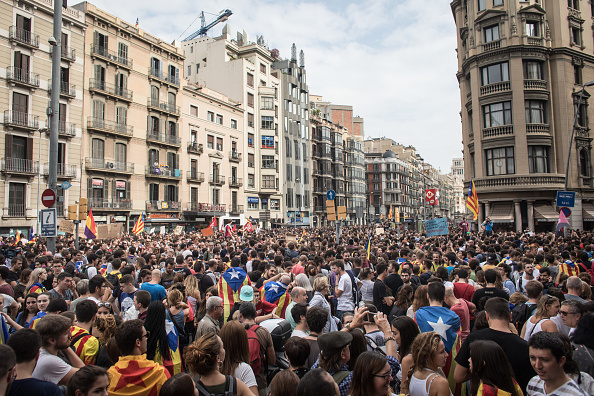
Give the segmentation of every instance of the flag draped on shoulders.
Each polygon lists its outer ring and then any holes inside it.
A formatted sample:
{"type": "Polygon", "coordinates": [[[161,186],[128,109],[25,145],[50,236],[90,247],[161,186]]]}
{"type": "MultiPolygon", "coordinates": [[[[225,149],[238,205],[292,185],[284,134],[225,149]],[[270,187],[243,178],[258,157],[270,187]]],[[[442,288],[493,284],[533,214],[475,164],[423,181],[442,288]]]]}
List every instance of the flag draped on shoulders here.
{"type": "Polygon", "coordinates": [[[421,332],[429,332],[433,331],[440,334],[444,343],[448,356],[446,363],[443,369],[450,385],[450,388],[454,396],[466,395],[465,383],[459,384],[454,381],[455,358],[461,347],[461,321],[457,314],[450,310],[444,307],[430,307],[423,307],[416,311],[415,316],[415,320],[421,332]]]}
{"type": "Polygon", "coordinates": [[[46,292],[46,288],[39,282],[35,282],[27,291],[27,293],[35,293],[40,294],[44,292],[46,292]]]}
{"type": "Polygon", "coordinates": [[[46,312],[41,311],[31,319],[30,323],[29,328],[34,329],[35,329],[37,324],[46,314],[46,312]]]}
{"type": "Polygon", "coordinates": [[[235,301],[239,301],[239,293],[242,286],[246,285],[250,285],[250,282],[246,272],[241,267],[231,267],[224,272],[219,281],[218,285],[219,297],[223,299],[224,313],[224,318],[226,322],[235,301]]]}
{"type": "Polygon", "coordinates": [[[121,356],[115,365],[108,369],[110,381],[108,392],[110,396],[139,396],[143,395],[154,396],[158,396],[160,390],[164,382],[170,377],[169,373],[164,367],[153,361],[147,359],[145,354],[141,355],[137,355],[121,356]]]}
{"type": "MultiPolygon", "coordinates": [[[[485,384],[481,381],[476,396],[511,396],[511,392],[505,391],[496,387],[489,385],[485,384]]],[[[514,381],[515,390],[517,395],[522,394],[522,391],[519,385],[514,381]]]]}
{"type": "Polygon", "coordinates": [[[573,262],[569,260],[565,260],[562,264],[559,265],[559,272],[567,274],[569,276],[578,276],[580,273],[580,268],[573,262]]]}
{"type": "Polygon", "coordinates": [[[96,239],[98,234],[94,218],[91,210],[90,209],[87,217],[85,230],[84,235],[89,239],[96,239]]]}
{"type": "Polygon", "coordinates": [[[179,346],[179,342],[178,333],[174,323],[168,319],[165,320],[165,325],[167,336],[169,352],[170,356],[169,359],[163,359],[160,354],[160,350],[158,344],[155,354],[154,360],[167,369],[168,373],[172,376],[183,372],[181,353],[179,346]]]}
{"type": "Polygon", "coordinates": [[[260,289],[261,299],[271,304],[277,304],[276,313],[279,317],[284,319],[286,310],[291,301],[290,295],[287,290],[287,286],[280,282],[271,281],[267,283],[260,289]]]}
{"type": "Polygon", "coordinates": [[[99,350],[99,342],[97,338],[93,336],[86,330],[78,326],[71,326],[71,337],[72,335],[71,345],[77,355],[85,364],[85,365],[94,364],[97,355],[99,350]]]}
{"type": "Polygon", "coordinates": [[[0,344],[6,344],[6,340],[8,339],[9,335],[8,326],[3,316],[1,317],[0,330],[0,344]]]}

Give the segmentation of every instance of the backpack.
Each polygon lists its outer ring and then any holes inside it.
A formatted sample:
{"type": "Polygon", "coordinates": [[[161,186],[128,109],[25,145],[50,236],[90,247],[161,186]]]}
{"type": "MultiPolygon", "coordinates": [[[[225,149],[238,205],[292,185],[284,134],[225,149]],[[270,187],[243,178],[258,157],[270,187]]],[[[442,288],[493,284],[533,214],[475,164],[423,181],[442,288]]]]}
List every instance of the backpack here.
{"type": "Polygon", "coordinates": [[[360,306],[359,305],[360,300],[359,291],[357,287],[357,282],[353,273],[352,270],[348,270],[346,271],[345,271],[348,275],[351,281],[352,295],[352,300],[356,307],[360,306]]]}
{"type": "Polygon", "coordinates": [[[537,304],[520,303],[513,308],[512,313],[512,323],[520,333],[526,321],[535,313],[537,308],[537,304]]]}
{"type": "Polygon", "coordinates": [[[200,396],[235,396],[237,395],[236,391],[237,387],[237,379],[234,377],[229,375],[225,375],[225,391],[222,393],[212,394],[205,389],[203,383],[200,381],[196,381],[196,388],[198,391],[200,396]]]}
{"type": "Polygon", "coordinates": [[[261,347],[259,339],[255,331],[261,326],[255,325],[246,325],[246,331],[247,335],[250,354],[250,361],[249,363],[253,371],[255,376],[259,375],[261,370],[262,362],[260,351],[261,347]]]}
{"type": "Polygon", "coordinates": [[[342,370],[344,371],[339,371],[332,375],[333,380],[337,383],[336,384],[340,385],[351,373],[350,371],[342,370]]]}

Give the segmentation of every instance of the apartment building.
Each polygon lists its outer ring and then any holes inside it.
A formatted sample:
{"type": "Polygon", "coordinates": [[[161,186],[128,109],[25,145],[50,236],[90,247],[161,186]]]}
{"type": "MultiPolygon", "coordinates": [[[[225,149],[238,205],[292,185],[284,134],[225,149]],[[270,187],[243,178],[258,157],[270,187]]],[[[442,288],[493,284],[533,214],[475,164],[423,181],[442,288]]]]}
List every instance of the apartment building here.
{"type": "Polygon", "coordinates": [[[300,64],[297,63],[297,50],[295,44],[292,45],[290,59],[275,61],[272,65],[275,74],[279,79],[283,88],[281,92],[282,118],[283,144],[281,144],[281,155],[284,165],[281,170],[284,174],[282,189],[284,200],[283,222],[290,226],[310,226],[312,210],[311,189],[312,185],[311,180],[312,160],[311,155],[309,113],[309,95],[303,50],[300,54],[300,64]]]}
{"type": "Polygon", "coordinates": [[[471,213],[466,207],[466,199],[468,190],[464,188],[464,163],[463,158],[452,158],[452,164],[450,174],[453,178],[454,209],[456,218],[460,219],[468,213],[471,213]]]}
{"type": "Polygon", "coordinates": [[[187,169],[180,198],[183,204],[183,219],[187,229],[199,229],[209,225],[214,216],[218,218],[222,224],[233,223],[239,226],[245,223],[244,218],[245,206],[243,170],[245,166],[244,149],[244,110],[239,102],[232,101],[226,96],[210,89],[189,83],[183,88],[182,109],[182,168],[187,169]]]}
{"type": "Polygon", "coordinates": [[[245,205],[245,216],[265,227],[283,223],[284,213],[282,206],[282,198],[283,174],[280,170],[281,141],[278,126],[282,111],[279,107],[279,99],[283,96],[279,70],[273,70],[272,63],[277,59],[266,46],[263,37],[259,37],[256,42],[250,41],[247,32],[238,33],[236,39],[231,38],[229,27],[225,26],[221,36],[215,38],[201,37],[182,42],[182,47],[186,57],[184,66],[185,76],[192,83],[215,90],[225,95],[231,100],[242,104],[245,111],[243,122],[244,155],[247,159],[242,167],[244,181],[245,201],[239,204],[245,205]]]}
{"type": "MultiPolygon", "coordinates": [[[[53,0],[28,0],[16,2],[0,1],[0,19],[5,27],[0,33],[0,58],[5,59],[4,72],[0,73],[0,109],[3,114],[2,132],[4,136],[0,140],[0,150],[4,155],[0,162],[0,192],[1,212],[0,235],[15,235],[18,228],[26,238],[30,226],[36,227],[38,210],[42,208],[39,193],[47,188],[49,169],[49,125],[46,111],[50,100],[52,60],[51,54],[54,48],[47,41],[53,34],[53,0]]],[[[62,35],[59,39],[61,75],[59,117],[58,184],[68,181],[72,185],[68,189],[58,188],[57,216],[63,217],[65,205],[74,203],[81,194],[81,149],[83,98],[83,58],[85,23],[85,13],[70,7],[63,10],[62,35]]]]}
{"type": "Polygon", "coordinates": [[[503,1],[499,0],[464,1],[455,0],[451,6],[458,33],[457,41],[458,73],[461,99],[465,176],[466,185],[474,179],[480,203],[479,223],[488,215],[498,228],[521,230],[554,230],[559,215],[555,204],[556,191],[564,190],[565,174],[568,170],[568,189],[576,193],[576,202],[569,219],[572,227],[591,229],[594,224],[594,194],[592,179],[590,116],[591,88],[586,87],[584,97],[578,107],[582,84],[594,80],[594,37],[592,33],[594,9],[586,0],[503,1]],[[570,136],[577,112],[577,124],[572,142],[570,136]],[[571,155],[568,169],[566,163],[569,154],[571,155]]]}
{"type": "Polygon", "coordinates": [[[181,221],[182,207],[180,195],[183,172],[181,166],[182,142],[180,126],[183,81],[180,77],[184,58],[182,50],[87,2],[83,2],[73,7],[85,13],[87,28],[85,38],[84,65],[84,126],[83,143],[84,171],[83,184],[97,223],[121,222],[131,227],[141,213],[146,212],[147,230],[154,226],[162,231],[181,221]]]}

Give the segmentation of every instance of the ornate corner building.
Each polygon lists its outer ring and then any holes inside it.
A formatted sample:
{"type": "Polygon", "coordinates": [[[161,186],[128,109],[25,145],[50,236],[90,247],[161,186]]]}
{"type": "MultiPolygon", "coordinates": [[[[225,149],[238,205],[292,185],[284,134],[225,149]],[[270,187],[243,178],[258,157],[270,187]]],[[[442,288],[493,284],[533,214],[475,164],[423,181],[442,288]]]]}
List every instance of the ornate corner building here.
{"type": "Polygon", "coordinates": [[[458,79],[460,88],[464,162],[465,188],[474,179],[480,203],[479,222],[489,215],[498,228],[520,231],[527,228],[540,231],[553,230],[558,217],[555,205],[556,191],[563,190],[574,117],[577,121],[574,140],[571,148],[568,178],[568,190],[576,192],[576,202],[570,217],[572,228],[591,229],[594,225],[594,190],[592,184],[592,141],[589,124],[591,98],[587,86],[581,104],[577,107],[583,83],[594,80],[594,38],[593,29],[594,5],[585,0],[454,0],[451,6],[457,30],[458,79]]]}

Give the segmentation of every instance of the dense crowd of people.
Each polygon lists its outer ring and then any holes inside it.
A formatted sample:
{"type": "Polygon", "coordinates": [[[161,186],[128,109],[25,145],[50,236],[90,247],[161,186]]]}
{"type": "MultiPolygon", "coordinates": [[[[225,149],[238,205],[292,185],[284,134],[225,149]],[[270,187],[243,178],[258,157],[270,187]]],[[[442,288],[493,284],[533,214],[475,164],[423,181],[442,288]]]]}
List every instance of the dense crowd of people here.
{"type": "Polygon", "coordinates": [[[154,396],[217,395],[264,396],[374,395],[449,396],[594,395],[594,303],[592,297],[594,233],[574,231],[564,238],[551,233],[469,232],[466,227],[453,228],[448,236],[430,237],[418,232],[397,233],[394,228],[343,227],[339,242],[331,228],[307,229],[295,236],[292,229],[261,230],[257,232],[207,236],[197,233],[127,236],[109,240],[81,240],[77,250],[72,238],[60,237],[55,254],[46,250],[43,240],[24,244],[8,237],[0,240],[0,395],[76,396],[99,395],[154,396]]]}

